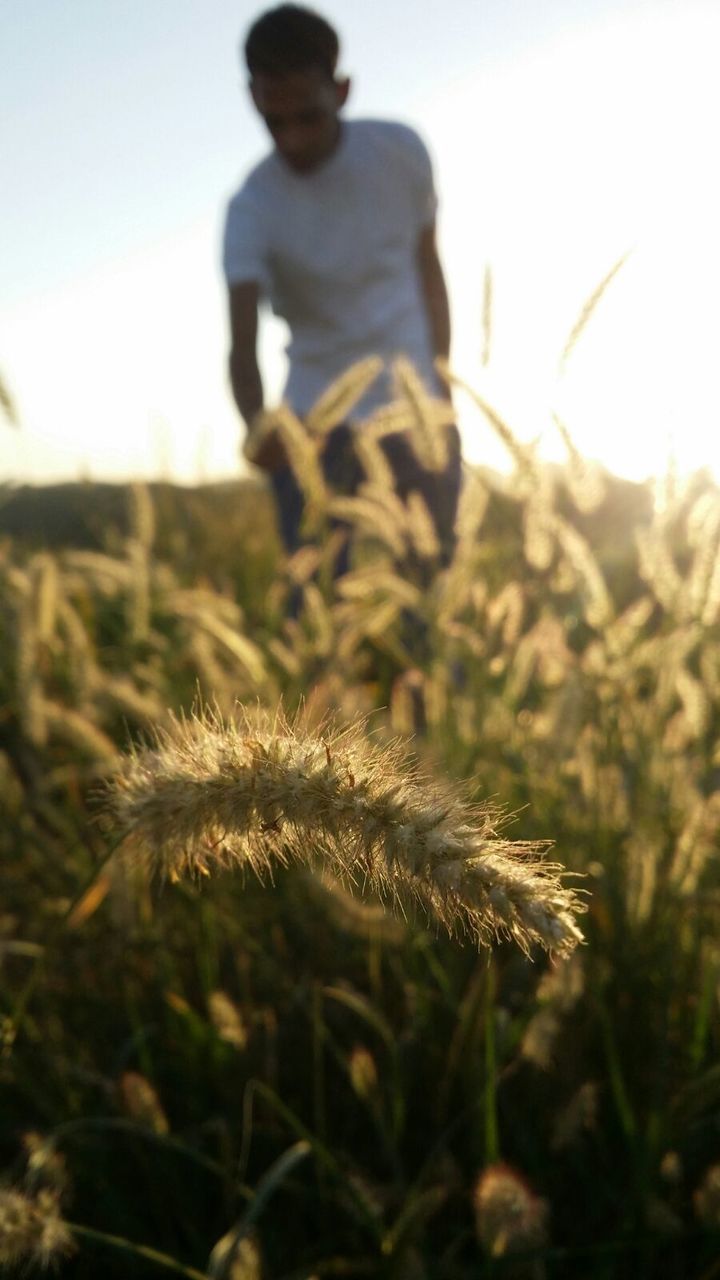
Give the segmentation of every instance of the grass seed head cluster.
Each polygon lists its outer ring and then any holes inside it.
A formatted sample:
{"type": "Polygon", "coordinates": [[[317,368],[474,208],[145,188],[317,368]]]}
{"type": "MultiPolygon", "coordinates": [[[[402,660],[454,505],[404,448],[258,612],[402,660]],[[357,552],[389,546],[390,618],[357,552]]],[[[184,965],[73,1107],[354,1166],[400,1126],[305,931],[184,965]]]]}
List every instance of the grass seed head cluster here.
{"type": "Polygon", "coordinates": [[[278,715],[247,715],[238,725],[208,714],[172,722],[155,748],[134,754],[112,784],[108,802],[131,848],[142,848],[150,867],[174,879],[185,873],[207,875],[221,865],[270,874],[274,863],[303,863],[327,869],[350,886],[371,888],[394,905],[417,902],[454,932],[467,932],[484,942],[503,932],[528,950],[535,942],[558,952],[570,952],[582,937],[575,918],[583,905],[573,890],[562,885],[557,865],[542,861],[533,847],[509,842],[496,835],[493,810],[465,803],[456,790],[419,773],[399,744],[372,745],[360,728],[312,733],[278,715]]]}

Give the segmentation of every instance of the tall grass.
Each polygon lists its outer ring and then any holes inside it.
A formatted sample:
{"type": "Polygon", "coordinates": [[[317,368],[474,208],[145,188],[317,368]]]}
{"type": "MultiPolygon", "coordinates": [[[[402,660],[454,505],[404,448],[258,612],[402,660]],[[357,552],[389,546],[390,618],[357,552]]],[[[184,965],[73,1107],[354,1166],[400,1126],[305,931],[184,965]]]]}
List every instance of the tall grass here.
{"type": "MultiPolygon", "coordinates": [[[[340,515],[353,542],[350,572],[332,580],[340,530],[280,564],[267,592],[240,597],[229,590],[237,547],[200,569],[157,552],[174,541],[144,489],[130,491],[127,535],[102,553],[3,542],[0,552],[0,774],[5,902],[0,920],[3,1016],[0,1255],[7,1270],[54,1256],[63,1276],[307,1276],[311,1275],[625,1277],[711,1280],[718,1249],[718,945],[720,494],[703,476],[654,494],[592,471],[567,439],[568,467],[546,469],[490,405],[484,407],[517,461],[511,479],[467,472],[453,560],[443,568],[428,512],[392,492],[373,443],[398,426],[413,433],[425,462],[441,461],[446,418],[399,370],[402,397],[364,436],[366,482],[349,498],[308,480],[315,531],[328,531],[340,515]],[[576,888],[536,852],[549,840],[576,888]],[[585,944],[573,950],[579,888],[585,944]],[[478,949],[498,932],[522,943],[478,949]],[[177,882],[163,888],[146,872],[155,867],[177,882]],[[198,698],[218,712],[187,718],[198,698]]],[[[312,456],[363,380],[354,375],[327,397],[309,423],[289,423],[298,466],[312,456]]]]}

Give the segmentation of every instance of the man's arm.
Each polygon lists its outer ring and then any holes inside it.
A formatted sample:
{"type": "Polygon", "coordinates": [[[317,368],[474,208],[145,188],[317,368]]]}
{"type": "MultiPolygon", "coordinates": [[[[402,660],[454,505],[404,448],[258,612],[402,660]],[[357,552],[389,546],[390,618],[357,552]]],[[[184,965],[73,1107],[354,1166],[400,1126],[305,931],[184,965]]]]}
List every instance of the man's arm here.
{"type": "Polygon", "coordinates": [[[234,399],[248,430],[256,416],[263,408],[263,390],[256,355],[257,337],[259,289],[255,282],[245,282],[230,286],[229,295],[231,346],[229,361],[230,378],[234,399]]]}
{"type": "MultiPolygon", "coordinates": [[[[245,422],[248,436],[252,436],[264,407],[263,387],[257,360],[257,340],[259,289],[256,282],[243,282],[229,287],[231,346],[229,361],[230,382],[236,404],[245,422]]],[[[256,448],[246,449],[246,454],[257,466],[273,471],[286,460],[283,448],[275,434],[263,435],[256,448]]]]}
{"type": "Polygon", "coordinates": [[[419,238],[417,250],[417,260],[422,290],[429,322],[433,351],[436,356],[448,357],[451,337],[449,304],[444,275],[437,251],[434,222],[423,229],[419,238]]]}

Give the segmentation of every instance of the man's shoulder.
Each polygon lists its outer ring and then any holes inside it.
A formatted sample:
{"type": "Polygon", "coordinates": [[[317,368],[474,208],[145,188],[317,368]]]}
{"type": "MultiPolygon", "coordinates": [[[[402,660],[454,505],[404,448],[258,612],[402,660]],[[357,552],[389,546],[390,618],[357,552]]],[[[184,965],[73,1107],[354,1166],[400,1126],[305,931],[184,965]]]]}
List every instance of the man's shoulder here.
{"type": "Polygon", "coordinates": [[[238,187],[229,197],[228,205],[229,209],[241,207],[245,205],[262,204],[267,196],[277,184],[278,176],[278,168],[277,159],[274,153],[270,153],[249,170],[238,187]]]}
{"type": "Polygon", "coordinates": [[[408,153],[412,155],[427,153],[425,144],[416,129],[400,121],[372,118],[361,118],[348,121],[348,128],[360,139],[379,148],[408,153]]]}
{"type": "Polygon", "coordinates": [[[354,157],[358,170],[382,174],[384,182],[395,180],[402,185],[410,184],[424,190],[427,185],[432,185],[432,163],[428,148],[417,131],[409,125],[397,121],[381,119],[357,119],[349,122],[351,134],[355,133],[355,145],[349,149],[354,157]]]}

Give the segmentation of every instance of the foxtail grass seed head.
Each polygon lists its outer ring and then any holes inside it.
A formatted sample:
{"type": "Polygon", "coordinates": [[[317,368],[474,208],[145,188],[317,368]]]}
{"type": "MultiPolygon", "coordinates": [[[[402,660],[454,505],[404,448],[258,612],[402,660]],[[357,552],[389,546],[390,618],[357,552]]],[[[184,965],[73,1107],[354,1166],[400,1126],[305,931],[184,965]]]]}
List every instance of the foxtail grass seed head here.
{"type": "Polygon", "coordinates": [[[662,846],[659,841],[650,839],[640,831],[630,835],[624,843],[626,901],[628,917],[636,924],[641,925],[650,918],[655,900],[658,883],[658,871],[662,853],[662,846]]]}
{"type": "Polygon", "coordinates": [[[226,669],[218,659],[214,643],[207,635],[199,632],[191,632],[187,642],[188,652],[191,657],[198,681],[199,688],[211,695],[216,702],[232,706],[237,698],[237,684],[236,673],[232,673],[234,677],[231,681],[226,669]]]}
{"type": "Polygon", "coordinates": [[[373,485],[373,493],[360,493],[352,497],[336,497],[329,503],[328,514],[334,518],[346,521],[352,526],[355,535],[383,545],[393,555],[399,558],[404,556],[406,549],[405,527],[406,515],[404,507],[398,512],[397,507],[378,501],[376,497],[377,487],[373,485]]]}
{"type": "Polygon", "coordinates": [[[156,691],[145,692],[137,688],[129,676],[114,676],[97,669],[93,690],[94,701],[104,707],[116,708],[132,721],[148,725],[156,723],[164,717],[165,709],[156,691]]]}
{"type": "Polygon", "coordinates": [[[393,491],[395,484],[395,475],[377,438],[368,431],[359,431],[356,435],[355,448],[356,454],[366,476],[369,484],[393,491]]]}
{"type": "Polygon", "coordinates": [[[356,1094],[360,1097],[366,1099],[370,1097],[376,1092],[379,1081],[378,1072],[374,1057],[366,1047],[361,1045],[356,1045],[349,1056],[348,1069],[352,1086],[356,1094]]]}
{"type": "Polygon", "coordinates": [[[585,617],[590,626],[600,629],[604,628],[612,620],[613,609],[611,598],[602,572],[586,540],[576,528],[560,516],[554,515],[552,523],[556,538],[565,556],[576,575],[583,599],[585,617]]]}
{"type": "Polygon", "coordinates": [[[542,572],[551,567],[555,553],[555,542],[550,509],[546,502],[538,499],[540,495],[540,491],[527,502],[524,515],[524,554],[529,565],[542,572]]]}
{"type": "Polygon", "coordinates": [[[594,1130],[597,1123],[599,1100],[599,1088],[597,1082],[589,1080],[582,1084],[555,1118],[550,1146],[553,1151],[563,1150],[573,1145],[582,1139],[583,1135],[594,1130]]]}
{"type": "Polygon", "coordinates": [[[405,397],[414,414],[414,421],[408,433],[408,441],[418,460],[428,471],[441,472],[446,468],[449,457],[447,428],[454,424],[455,414],[450,400],[431,396],[410,360],[400,357],[393,362],[393,375],[400,395],[405,397]]]}
{"type": "Polygon", "coordinates": [[[45,723],[52,736],[72,747],[91,760],[115,763],[119,754],[111,738],[91,720],[80,712],[51,700],[43,699],[42,708],[45,723]]]}
{"type": "Polygon", "coordinates": [[[564,373],[570,356],[596,309],[607,288],[628,259],[630,250],[617,260],[584,303],[578,316],[567,338],[559,360],[559,372],[564,373]]]}
{"type": "Polygon", "coordinates": [[[400,673],[393,683],[390,702],[390,721],[393,731],[402,737],[409,739],[424,728],[425,722],[424,687],[425,682],[423,674],[417,667],[400,673]]]}
{"type": "Polygon", "coordinates": [[[303,595],[302,618],[305,626],[312,636],[314,653],[324,658],[329,657],[333,649],[335,641],[335,632],[332,614],[320,589],[315,582],[309,582],[304,586],[303,595]]]}
{"type": "Polygon", "coordinates": [[[43,746],[47,740],[47,727],[44,714],[44,695],[39,658],[40,646],[37,629],[35,603],[30,593],[32,586],[31,579],[26,575],[17,575],[14,584],[20,597],[15,604],[12,628],[13,632],[14,691],[20,721],[25,734],[35,746],[43,746]]]}
{"type": "Polygon", "coordinates": [[[712,492],[703,495],[694,505],[687,518],[687,544],[694,549],[694,556],[687,575],[685,605],[686,616],[702,618],[707,605],[709,590],[720,554],[720,504],[716,493],[712,492]]]}
{"type": "Polygon", "coordinates": [[[676,677],[676,691],[681,701],[690,733],[693,738],[701,738],[706,731],[712,710],[710,701],[702,683],[698,680],[683,666],[678,671],[676,677]]]}
{"type": "Polygon", "coordinates": [[[238,1235],[237,1229],[231,1229],[214,1247],[209,1259],[207,1273],[210,1280],[262,1280],[263,1270],[260,1247],[254,1235],[238,1235]]]}
{"type": "Polygon", "coordinates": [[[534,1193],[524,1178],[510,1166],[500,1163],[487,1167],[479,1177],[474,1190],[474,1203],[477,1238],[490,1256],[497,1257],[528,1252],[543,1247],[547,1237],[546,1227],[548,1214],[548,1203],[534,1193]]]}
{"type": "Polygon", "coordinates": [[[553,1004],[560,1012],[567,1013],[577,1004],[583,994],[585,985],[582,957],[577,953],[566,960],[560,960],[551,964],[539,982],[537,994],[540,1001],[553,1004]]]}
{"type": "Polygon", "coordinates": [[[338,594],[344,599],[350,600],[380,602],[389,599],[394,599],[407,608],[419,610],[422,600],[422,594],[417,586],[391,569],[378,568],[375,563],[344,575],[338,586],[338,594]]]}
{"type": "Polygon", "coordinates": [[[59,1197],[56,1191],[45,1187],[32,1197],[14,1188],[0,1188],[0,1267],[33,1264],[48,1267],[73,1251],[72,1237],[60,1214],[59,1197]]]}
{"type": "Polygon", "coordinates": [[[516,645],[522,632],[525,613],[525,595],[521,582],[509,581],[501,589],[497,596],[489,602],[486,609],[487,625],[490,630],[501,629],[503,645],[508,649],[516,645]]]}
{"type": "Polygon", "coordinates": [[[459,545],[468,544],[473,547],[477,544],[478,536],[490,504],[490,489],[478,472],[469,470],[465,479],[459,499],[456,527],[459,545]]]}
{"type": "Polygon", "coordinates": [[[549,1070],[554,1063],[557,1041],[563,1027],[563,1019],[580,999],[584,988],[583,968],[580,956],[576,953],[567,959],[557,960],[546,972],[538,985],[537,996],[541,1006],[527,1024],[520,1047],[521,1056],[542,1070],[549,1070]]]}
{"type": "Polygon", "coordinates": [[[327,499],[325,483],[319,460],[317,445],[305,426],[291,411],[288,407],[283,405],[275,411],[274,419],[276,429],[286,451],[289,463],[308,504],[322,509],[327,499]]]}
{"type": "Polygon", "coordinates": [[[324,391],[306,416],[305,421],[306,428],[311,435],[324,436],[347,419],[348,415],[382,371],[384,361],[378,356],[370,356],[353,364],[324,391]]]}
{"type": "Polygon", "coordinates": [[[720,610],[720,547],[709,578],[701,619],[703,626],[710,627],[716,624],[720,610]]]}
{"type": "Polygon", "coordinates": [[[641,528],[636,531],[639,573],[653,592],[656,600],[670,615],[674,613],[677,601],[683,597],[683,580],[679,572],[672,553],[667,544],[661,525],[657,523],[651,529],[641,528]]]}
{"type": "Polygon", "coordinates": [[[149,551],[153,544],[155,536],[155,513],[152,495],[147,485],[140,482],[130,484],[128,491],[128,519],[131,538],[139,543],[145,551],[149,551]]]}
{"type": "Polygon", "coordinates": [[[156,1090],[150,1081],[139,1072],[128,1071],[122,1074],[119,1084],[119,1094],[123,1111],[138,1124],[158,1135],[163,1135],[169,1133],[169,1124],[156,1090]]]}
{"type": "Polygon", "coordinates": [[[421,494],[412,491],[407,497],[407,523],[413,549],[421,559],[432,560],[438,557],[441,549],[434,521],[427,504],[421,494]]]}
{"type": "Polygon", "coordinates": [[[50,553],[41,553],[34,557],[32,562],[35,603],[35,620],[37,640],[44,644],[50,644],[54,636],[60,590],[57,560],[50,553]]]}
{"type": "Polygon", "coordinates": [[[54,1189],[59,1196],[66,1190],[68,1183],[68,1175],[64,1156],[54,1147],[52,1139],[34,1131],[24,1133],[22,1140],[27,1162],[25,1180],[26,1187],[33,1192],[41,1187],[54,1189]]]}
{"type": "Polygon", "coordinates": [[[675,1150],[671,1149],[665,1153],[660,1162],[659,1169],[660,1176],[663,1181],[672,1186],[678,1186],[682,1181],[684,1172],[683,1167],[683,1162],[679,1153],[675,1150]]]}
{"type": "Polygon", "coordinates": [[[720,1164],[715,1164],[707,1169],[700,1185],[695,1192],[693,1199],[696,1216],[704,1225],[714,1230],[720,1229],[720,1164]]]}
{"type": "Polygon", "coordinates": [[[329,870],[357,891],[367,886],[399,909],[415,902],[454,933],[468,933],[484,944],[501,934],[512,938],[527,952],[536,943],[553,952],[568,953],[583,939],[575,916],[585,908],[577,894],[562,883],[562,867],[543,860],[537,845],[509,842],[496,834],[497,813],[488,806],[470,806],[454,787],[422,775],[398,744],[375,745],[365,736],[362,724],[308,732],[299,720],[290,723],[281,712],[241,712],[238,722],[224,722],[218,713],[202,712],[159,732],[155,747],[131,753],[108,786],[107,805],[125,834],[125,848],[151,870],[173,879],[186,875],[210,875],[220,867],[247,868],[261,876],[280,864],[298,863],[329,870]]]}
{"type": "Polygon", "coordinates": [[[196,618],[196,625],[216,642],[220,649],[225,651],[238,662],[252,684],[261,688],[267,681],[267,671],[262,652],[257,645],[233,626],[229,626],[208,611],[196,618]]]}
{"type": "Polygon", "coordinates": [[[557,1010],[551,1006],[546,1006],[539,1009],[527,1023],[520,1045],[520,1056],[541,1070],[548,1071],[555,1065],[557,1041],[562,1029],[562,1021],[557,1010]]]}
{"type": "Polygon", "coordinates": [[[448,361],[444,357],[438,357],[435,362],[436,368],[441,378],[451,387],[457,387],[466,393],[474,405],[479,409],[496,433],[515,464],[518,475],[534,483],[538,480],[539,469],[537,460],[531,446],[520,441],[511,428],[498,412],[464,380],[451,371],[448,361]]]}
{"type": "Polygon", "coordinates": [[[133,567],[127,560],[121,560],[105,553],[79,550],[71,550],[63,553],[60,559],[63,571],[63,579],[69,591],[74,592],[83,591],[88,585],[103,595],[112,597],[124,592],[132,587],[133,567]]]}
{"type": "Polygon", "coordinates": [[[598,465],[585,458],[577,448],[567,427],[554,411],[552,416],[567,450],[568,458],[565,480],[569,493],[577,508],[582,513],[590,513],[602,505],[606,495],[606,487],[603,475],[598,465]]]}
{"type": "Polygon", "coordinates": [[[98,675],[92,639],[77,609],[68,600],[61,598],[58,603],[58,628],[73,687],[79,701],[94,682],[98,675]]]}
{"type": "Polygon", "coordinates": [[[389,435],[410,431],[415,424],[415,416],[411,406],[405,397],[392,400],[376,409],[360,424],[357,433],[358,440],[370,436],[376,443],[389,435]]]}
{"type": "Polygon", "coordinates": [[[266,647],[269,654],[284,673],[296,678],[300,677],[302,673],[302,663],[301,656],[295,647],[286,644],[276,637],[271,637],[268,641],[266,647]]]}
{"type": "Polygon", "coordinates": [[[145,642],[149,636],[151,607],[150,582],[150,565],[148,551],[140,542],[132,539],[128,542],[126,554],[132,569],[132,585],[125,602],[128,634],[131,640],[137,642],[145,642]]]}
{"type": "Polygon", "coordinates": [[[241,1012],[228,995],[220,990],[215,990],[208,996],[208,1007],[210,1019],[220,1039],[231,1045],[240,1051],[246,1048],[248,1040],[248,1031],[241,1012]]]}

